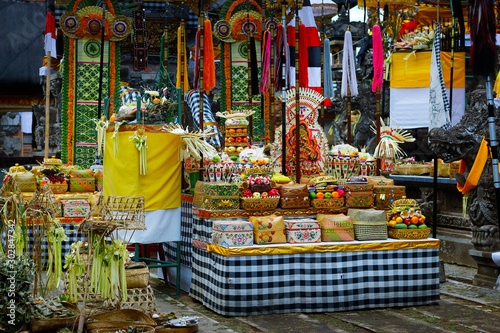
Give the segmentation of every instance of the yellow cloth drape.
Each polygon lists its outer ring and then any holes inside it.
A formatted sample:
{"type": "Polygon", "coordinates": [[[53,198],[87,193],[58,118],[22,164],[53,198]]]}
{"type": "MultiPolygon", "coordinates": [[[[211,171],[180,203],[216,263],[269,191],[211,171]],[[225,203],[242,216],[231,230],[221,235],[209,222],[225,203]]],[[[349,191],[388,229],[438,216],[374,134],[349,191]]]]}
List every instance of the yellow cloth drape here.
{"type": "Polygon", "coordinates": [[[495,84],[493,89],[496,94],[496,98],[500,98],[500,72],[499,72],[496,78],[495,84]]]}
{"type": "MultiPolygon", "coordinates": [[[[392,54],[392,69],[390,85],[391,88],[421,88],[430,86],[430,68],[432,51],[425,52],[415,52],[415,56],[409,54],[404,52],[397,52],[392,54]],[[405,60],[406,56],[408,60],[405,60]]],[[[465,52],[454,52],[453,88],[465,88],[465,52]]],[[[451,52],[441,52],[442,70],[446,88],[450,87],[451,55],[451,52]]]]}
{"type": "MultiPolygon", "coordinates": [[[[457,189],[464,195],[477,186],[477,184],[481,176],[488,157],[489,148],[486,141],[484,137],[483,138],[478,153],[464,185],[457,183],[457,189]]],[[[465,173],[465,162],[461,159],[459,169],[459,173],[465,173]]]]}
{"type": "Polygon", "coordinates": [[[187,72],[187,61],[188,57],[186,55],[187,50],[185,47],[185,45],[181,45],[181,27],[178,28],[177,37],[177,70],[176,83],[176,87],[179,88],[181,83],[181,71],[183,72],[184,78],[182,91],[185,93],[189,90],[189,84],[187,72]],[[182,58],[181,55],[181,50],[185,51],[184,52],[184,56],[182,58]],[[181,60],[183,59],[182,63],[184,64],[183,68],[181,70],[181,60]]]}
{"type": "Polygon", "coordinates": [[[148,171],[147,175],[139,175],[139,152],[128,138],[134,135],[135,126],[123,126],[124,130],[119,132],[119,155],[114,159],[113,154],[114,139],[111,138],[114,129],[110,126],[106,135],[104,166],[104,196],[112,195],[125,196],[145,196],[145,211],[178,208],[181,204],[181,165],[179,158],[180,137],[170,133],[144,131],[147,138],[147,159],[148,171]]]}

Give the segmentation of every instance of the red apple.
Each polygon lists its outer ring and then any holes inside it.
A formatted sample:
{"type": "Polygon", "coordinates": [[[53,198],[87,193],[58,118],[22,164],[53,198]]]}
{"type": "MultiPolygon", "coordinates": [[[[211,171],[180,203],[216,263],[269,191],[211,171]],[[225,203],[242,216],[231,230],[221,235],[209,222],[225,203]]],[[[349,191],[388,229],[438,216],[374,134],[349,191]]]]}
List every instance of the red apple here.
{"type": "Polygon", "coordinates": [[[248,137],[244,137],[242,138],[242,142],[243,142],[247,143],[248,141],[248,137]]]}
{"type": "Polygon", "coordinates": [[[242,138],[240,137],[238,137],[234,140],[238,143],[241,143],[242,142],[242,138]]]}
{"type": "Polygon", "coordinates": [[[244,189],[242,192],[242,197],[251,197],[252,195],[252,194],[251,190],[247,189],[244,189]]]}
{"type": "Polygon", "coordinates": [[[404,220],[404,222],[408,227],[411,223],[411,220],[412,219],[408,218],[404,220]]]}
{"type": "Polygon", "coordinates": [[[268,197],[268,192],[262,192],[261,195],[263,198],[268,197]]]}

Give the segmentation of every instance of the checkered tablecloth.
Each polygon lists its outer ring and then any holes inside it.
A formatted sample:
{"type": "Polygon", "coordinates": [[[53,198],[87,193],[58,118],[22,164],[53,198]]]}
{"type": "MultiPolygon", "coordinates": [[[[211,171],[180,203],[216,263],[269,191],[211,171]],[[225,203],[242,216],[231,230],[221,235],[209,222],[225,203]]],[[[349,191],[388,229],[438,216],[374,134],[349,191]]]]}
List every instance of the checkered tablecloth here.
{"type": "MultiPolygon", "coordinates": [[[[62,256],[63,264],[65,264],[65,255],[70,253],[71,249],[71,244],[78,241],[85,241],[86,239],[85,234],[81,233],[77,231],[79,224],[77,223],[70,223],[66,224],[59,224],[63,227],[68,238],[68,240],[62,242],[61,252],[62,256]]],[[[48,247],[47,243],[46,238],[43,238],[41,243],[42,255],[42,259],[45,264],[48,259],[48,247]]],[[[31,249],[34,243],[33,230],[34,229],[28,228],[27,233],[29,239],[28,241],[31,247],[29,248],[31,249]]]]}
{"type": "MultiPolygon", "coordinates": [[[[192,243],[193,231],[192,229],[193,223],[192,202],[186,201],[181,201],[181,263],[182,265],[190,268],[192,261],[192,243]]],[[[164,248],[166,257],[171,261],[176,261],[176,242],[169,242],[167,243],[163,243],[164,248]]]]}
{"type": "Polygon", "coordinates": [[[347,252],[335,252],[227,257],[195,247],[193,253],[192,277],[190,295],[210,309],[222,315],[235,316],[298,312],[332,312],[372,308],[412,306],[437,303],[439,299],[439,248],[347,252]]]}

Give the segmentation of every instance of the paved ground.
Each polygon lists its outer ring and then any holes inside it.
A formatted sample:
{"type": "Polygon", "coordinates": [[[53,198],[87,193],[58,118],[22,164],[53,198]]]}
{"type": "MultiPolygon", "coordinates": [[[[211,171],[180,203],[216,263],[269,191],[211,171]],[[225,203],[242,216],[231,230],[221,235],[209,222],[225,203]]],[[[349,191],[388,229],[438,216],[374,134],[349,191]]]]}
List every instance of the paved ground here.
{"type": "Polygon", "coordinates": [[[371,310],[310,314],[301,313],[264,315],[244,317],[226,317],[218,315],[192,299],[188,294],[183,292],[179,298],[175,300],[175,288],[170,285],[165,285],[161,280],[153,279],[152,284],[155,289],[159,312],[175,312],[178,316],[195,315],[200,316],[199,333],[227,333],[231,332],[252,333],[262,332],[267,333],[305,333],[352,332],[406,332],[411,333],[430,332],[500,332],[500,291],[476,287],[471,284],[475,269],[453,265],[445,265],[446,282],[441,283],[441,299],[438,305],[403,308],[392,308],[371,310]]]}

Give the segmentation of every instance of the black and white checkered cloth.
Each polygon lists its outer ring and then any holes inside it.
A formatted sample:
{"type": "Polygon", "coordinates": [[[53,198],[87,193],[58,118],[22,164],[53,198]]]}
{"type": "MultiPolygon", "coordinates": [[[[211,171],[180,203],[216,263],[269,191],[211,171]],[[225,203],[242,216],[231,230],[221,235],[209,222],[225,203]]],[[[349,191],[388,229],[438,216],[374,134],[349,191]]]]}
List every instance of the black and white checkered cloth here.
{"type": "MultiPolygon", "coordinates": [[[[214,136],[207,140],[204,140],[217,147],[221,147],[221,136],[219,131],[218,124],[215,119],[214,115],[211,110],[210,102],[207,94],[204,92],[203,109],[203,129],[215,130],[218,134],[214,136]]],[[[200,95],[199,91],[194,89],[185,94],[185,100],[187,104],[190,109],[194,124],[200,129],[200,117],[199,119],[200,111],[200,95]]]]}
{"type": "Polygon", "coordinates": [[[402,307],[437,303],[439,299],[439,248],[348,252],[337,252],[242,256],[227,257],[194,247],[190,295],[201,302],[210,309],[224,316],[240,316],[279,313],[302,312],[328,312],[387,307],[402,307]]]}
{"type": "MultiPolygon", "coordinates": [[[[182,265],[190,268],[192,264],[192,240],[193,234],[192,227],[193,223],[192,202],[181,201],[181,263],[182,265]]],[[[172,261],[176,261],[177,250],[176,252],[177,246],[176,242],[171,242],[167,243],[163,243],[165,253],[167,260],[172,261]]]]}
{"type": "Polygon", "coordinates": [[[141,97],[141,93],[137,90],[133,88],[126,86],[120,86],[120,91],[121,105],[129,105],[131,104],[136,105],[137,101],[138,100],[136,99],[141,97]]]}
{"type": "MultiPolygon", "coordinates": [[[[78,241],[86,241],[85,234],[77,231],[79,224],[68,223],[66,224],[61,224],[65,231],[68,240],[62,242],[61,250],[62,260],[63,264],[65,264],[65,255],[70,253],[71,249],[71,244],[78,241]]],[[[48,247],[47,243],[46,238],[43,238],[41,243],[42,257],[43,263],[46,264],[48,259],[48,247]]],[[[30,249],[31,250],[34,243],[33,230],[34,229],[28,228],[27,233],[29,245],[31,246],[30,249]]]]}

